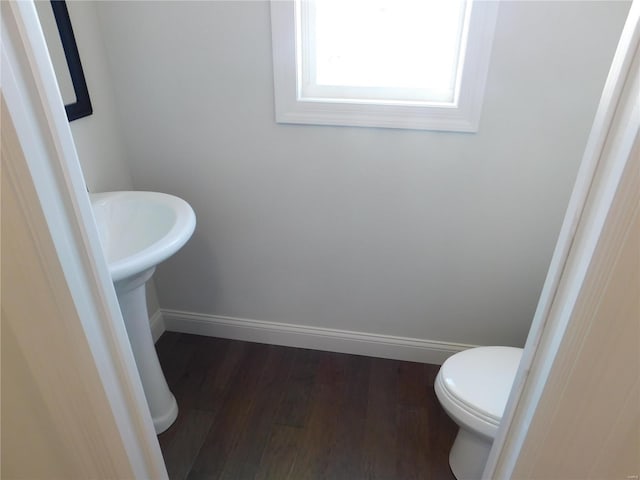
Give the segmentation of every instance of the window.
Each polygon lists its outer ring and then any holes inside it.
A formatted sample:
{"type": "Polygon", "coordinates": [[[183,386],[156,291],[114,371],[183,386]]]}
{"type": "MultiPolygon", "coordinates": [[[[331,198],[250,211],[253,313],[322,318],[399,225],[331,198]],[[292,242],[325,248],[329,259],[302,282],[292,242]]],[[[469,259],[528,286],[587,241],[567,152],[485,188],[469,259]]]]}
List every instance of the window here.
{"type": "Polygon", "coordinates": [[[272,0],[271,7],[276,114],[276,121],[283,123],[365,126],[472,132],[477,130],[497,11],[497,1],[447,0],[272,0]]]}

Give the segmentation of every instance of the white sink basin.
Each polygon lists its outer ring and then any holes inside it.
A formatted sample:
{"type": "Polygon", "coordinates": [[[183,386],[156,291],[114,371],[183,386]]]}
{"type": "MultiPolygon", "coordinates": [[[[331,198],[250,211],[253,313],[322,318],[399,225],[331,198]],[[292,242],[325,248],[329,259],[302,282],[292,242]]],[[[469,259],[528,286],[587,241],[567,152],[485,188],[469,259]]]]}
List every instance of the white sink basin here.
{"type": "Polygon", "coordinates": [[[189,204],[182,199],[167,194],[152,192],[121,191],[91,194],[91,202],[103,249],[114,285],[136,363],[156,432],[162,433],[176,420],[178,408],[175,398],[169,389],[159,363],[150,328],[146,303],[145,284],[152,275],[156,265],[177,252],[191,236],[195,227],[195,215],[189,204]]]}
{"type": "Polygon", "coordinates": [[[103,248],[113,281],[117,282],[142,272],[167,259],[179,250],[191,236],[195,227],[195,215],[189,204],[180,198],[167,194],[154,192],[121,191],[95,194],[91,194],[91,201],[103,248]]]}

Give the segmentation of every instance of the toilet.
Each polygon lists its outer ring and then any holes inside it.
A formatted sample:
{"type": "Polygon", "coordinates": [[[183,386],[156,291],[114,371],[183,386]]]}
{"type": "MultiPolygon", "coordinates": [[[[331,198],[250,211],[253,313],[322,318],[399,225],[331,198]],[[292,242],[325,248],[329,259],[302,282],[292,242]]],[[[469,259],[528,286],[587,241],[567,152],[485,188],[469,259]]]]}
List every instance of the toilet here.
{"type": "Polygon", "coordinates": [[[522,348],[492,346],[474,348],[460,352],[448,358],[441,367],[435,381],[435,392],[444,409],[460,428],[449,455],[449,461],[452,472],[458,480],[477,480],[481,478],[492,444],[497,432],[522,354],[522,348]]]}

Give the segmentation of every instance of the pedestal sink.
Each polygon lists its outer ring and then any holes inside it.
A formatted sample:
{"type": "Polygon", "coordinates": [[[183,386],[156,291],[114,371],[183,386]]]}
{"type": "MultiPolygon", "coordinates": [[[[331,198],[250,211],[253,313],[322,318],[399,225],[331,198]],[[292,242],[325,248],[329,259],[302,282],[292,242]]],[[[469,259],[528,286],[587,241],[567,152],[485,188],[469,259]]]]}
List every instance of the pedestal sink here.
{"type": "Polygon", "coordinates": [[[145,284],[154,273],[156,265],[170,257],[182,247],[192,235],[195,227],[195,213],[186,201],[171,195],[153,192],[122,191],[94,194],[90,195],[94,214],[99,232],[103,249],[114,285],[156,432],[161,433],[175,421],[178,411],[177,403],[167,384],[158,360],[150,328],[145,295],[145,284]]]}

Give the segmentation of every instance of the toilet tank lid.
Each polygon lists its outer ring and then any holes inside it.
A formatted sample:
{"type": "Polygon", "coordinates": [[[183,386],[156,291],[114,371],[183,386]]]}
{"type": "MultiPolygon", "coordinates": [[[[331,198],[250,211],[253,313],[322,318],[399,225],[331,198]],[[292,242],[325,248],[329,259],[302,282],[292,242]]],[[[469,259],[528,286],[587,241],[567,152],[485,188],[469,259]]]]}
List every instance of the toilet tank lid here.
{"type": "Polygon", "coordinates": [[[474,348],[460,352],[447,359],[442,366],[440,372],[444,385],[448,392],[469,408],[488,416],[498,422],[501,420],[522,354],[522,348],[496,346],[474,348]]]}

